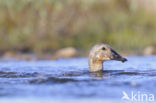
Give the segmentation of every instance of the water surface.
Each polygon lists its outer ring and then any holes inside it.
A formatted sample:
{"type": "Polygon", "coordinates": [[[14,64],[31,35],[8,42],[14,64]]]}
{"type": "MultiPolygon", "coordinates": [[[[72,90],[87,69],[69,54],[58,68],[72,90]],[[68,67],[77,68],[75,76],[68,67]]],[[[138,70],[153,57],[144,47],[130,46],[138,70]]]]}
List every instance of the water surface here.
{"type": "Polygon", "coordinates": [[[156,96],[156,92],[155,88],[156,82],[156,56],[143,57],[135,56],[132,57],[128,57],[128,62],[124,63],[116,61],[108,61],[104,63],[104,71],[99,73],[90,73],[89,71],[88,62],[87,58],[62,59],[55,61],[14,61],[15,60],[8,61],[1,61],[0,64],[0,103],[50,103],[57,102],[55,103],[68,102],[66,103],[80,102],[84,103],[88,102],[93,103],[97,102],[102,103],[114,103],[116,102],[125,103],[125,101],[121,99],[123,95],[122,92],[125,91],[129,96],[132,91],[137,94],[140,93],[152,94],[156,96]]]}

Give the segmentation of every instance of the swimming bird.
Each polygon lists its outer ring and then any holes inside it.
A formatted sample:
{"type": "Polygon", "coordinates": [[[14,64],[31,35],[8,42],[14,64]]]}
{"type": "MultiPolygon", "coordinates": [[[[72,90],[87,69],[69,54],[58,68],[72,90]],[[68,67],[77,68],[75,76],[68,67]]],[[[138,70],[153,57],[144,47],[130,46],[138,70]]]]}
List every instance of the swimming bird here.
{"type": "Polygon", "coordinates": [[[99,44],[97,44],[90,50],[89,57],[89,63],[90,71],[93,72],[103,71],[103,62],[106,61],[111,60],[115,60],[123,62],[127,61],[127,59],[123,57],[119,54],[111,47],[107,44],[103,43],[99,44]]]}

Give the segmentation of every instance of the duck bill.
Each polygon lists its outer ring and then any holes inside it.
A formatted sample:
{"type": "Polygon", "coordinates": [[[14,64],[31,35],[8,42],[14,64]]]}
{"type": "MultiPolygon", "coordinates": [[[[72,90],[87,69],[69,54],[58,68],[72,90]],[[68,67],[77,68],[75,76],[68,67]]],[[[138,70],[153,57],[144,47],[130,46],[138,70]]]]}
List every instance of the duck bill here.
{"type": "Polygon", "coordinates": [[[115,60],[123,62],[123,63],[127,61],[127,59],[123,57],[119,58],[113,60],[115,60]]]}
{"type": "Polygon", "coordinates": [[[112,48],[111,51],[112,53],[111,60],[118,60],[116,61],[126,62],[127,60],[127,59],[123,57],[114,50],[112,48]]]}

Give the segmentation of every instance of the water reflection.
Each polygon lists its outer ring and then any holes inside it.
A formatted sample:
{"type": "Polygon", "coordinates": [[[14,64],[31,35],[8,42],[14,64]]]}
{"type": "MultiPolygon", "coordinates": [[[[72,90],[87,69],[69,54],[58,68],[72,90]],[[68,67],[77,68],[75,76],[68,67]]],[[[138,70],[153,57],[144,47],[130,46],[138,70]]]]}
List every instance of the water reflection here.
{"type": "Polygon", "coordinates": [[[110,79],[111,77],[117,75],[115,76],[120,75],[120,73],[124,73],[126,71],[122,70],[104,70],[102,71],[94,72],[90,72],[90,77],[94,79],[110,79]]]}
{"type": "Polygon", "coordinates": [[[25,62],[0,62],[0,89],[1,89],[0,93],[0,97],[8,97],[9,102],[10,97],[15,98],[23,98],[30,97],[35,98],[33,97],[40,98],[45,97],[51,99],[51,97],[56,98],[63,98],[61,99],[71,98],[77,101],[80,98],[96,99],[97,98],[101,100],[108,99],[113,100],[114,98],[119,99],[121,98],[122,91],[131,91],[131,90],[135,91],[148,92],[152,93],[156,95],[156,92],[154,88],[156,83],[156,65],[155,63],[156,57],[133,57],[129,58],[129,62],[123,64],[118,62],[106,62],[104,71],[91,73],[88,68],[87,59],[79,58],[66,60],[52,61],[47,61],[25,62]],[[105,92],[98,92],[103,91],[105,92]]]}
{"type": "Polygon", "coordinates": [[[98,71],[100,72],[91,72],[90,74],[91,78],[96,79],[103,79],[104,73],[103,71],[98,71]]]}

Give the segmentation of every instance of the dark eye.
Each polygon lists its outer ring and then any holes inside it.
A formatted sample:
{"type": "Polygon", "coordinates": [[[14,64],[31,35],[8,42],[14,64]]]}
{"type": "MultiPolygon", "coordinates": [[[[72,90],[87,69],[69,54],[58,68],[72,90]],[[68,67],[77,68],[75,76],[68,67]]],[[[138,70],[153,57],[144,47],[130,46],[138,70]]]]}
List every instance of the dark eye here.
{"type": "Polygon", "coordinates": [[[102,50],[106,50],[106,48],[104,47],[102,47],[102,50]]]}

